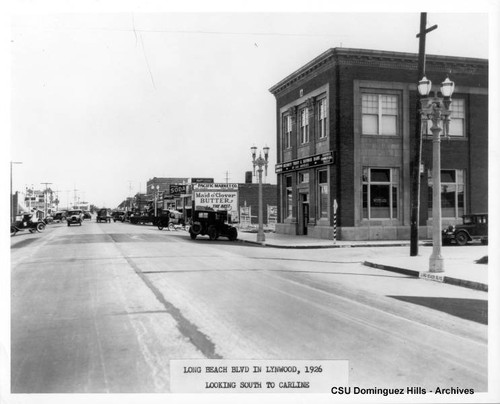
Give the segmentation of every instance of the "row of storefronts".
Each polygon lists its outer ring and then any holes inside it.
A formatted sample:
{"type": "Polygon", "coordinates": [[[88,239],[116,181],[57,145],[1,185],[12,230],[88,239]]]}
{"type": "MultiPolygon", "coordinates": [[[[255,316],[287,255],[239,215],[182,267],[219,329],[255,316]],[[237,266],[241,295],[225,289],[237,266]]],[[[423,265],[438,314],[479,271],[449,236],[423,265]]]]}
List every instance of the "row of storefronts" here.
{"type": "MultiPolygon", "coordinates": [[[[189,178],[155,177],[147,181],[148,193],[138,194],[124,201],[119,205],[118,209],[143,211],[148,210],[163,210],[176,211],[182,213],[184,221],[188,223],[194,209],[202,209],[225,210],[229,212],[230,219],[234,223],[240,223],[251,225],[257,223],[258,203],[258,184],[251,182],[251,175],[246,177],[249,181],[245,183],[216,183],[213,178],[189,178]]],[[[265,224],[275,224],[277,220],[277,186],[270,184],[262,184],[263,194],[263,220],[265,224]]]]}

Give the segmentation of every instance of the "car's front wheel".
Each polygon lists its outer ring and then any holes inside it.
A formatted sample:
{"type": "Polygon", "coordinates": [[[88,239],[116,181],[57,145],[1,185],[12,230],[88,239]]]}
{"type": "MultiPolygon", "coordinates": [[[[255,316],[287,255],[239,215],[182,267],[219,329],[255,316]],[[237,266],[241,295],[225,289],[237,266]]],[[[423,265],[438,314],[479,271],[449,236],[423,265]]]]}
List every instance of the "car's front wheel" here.
{"type": "Polygon", "coordinates": [[[38,223],[36,226],[36,231],[41,232],[43,232],[45,229],[45,224],[41,223],[38,223]]]}
{"type": "Polygon", "coordinates": [[[215,227],[213,226],[209,226],[207,232],[210,239],[211,240],[216,240],[218,235],[217,236],[217,231],[215,227]]]}
{"type": "Polygon", "coordinates": [[[456,241],[459,246],[463,246],[467,244],[468,240],[468,237],[466,233],[464,232],[460,232],[456,234],[455,239],[456,241]]]}

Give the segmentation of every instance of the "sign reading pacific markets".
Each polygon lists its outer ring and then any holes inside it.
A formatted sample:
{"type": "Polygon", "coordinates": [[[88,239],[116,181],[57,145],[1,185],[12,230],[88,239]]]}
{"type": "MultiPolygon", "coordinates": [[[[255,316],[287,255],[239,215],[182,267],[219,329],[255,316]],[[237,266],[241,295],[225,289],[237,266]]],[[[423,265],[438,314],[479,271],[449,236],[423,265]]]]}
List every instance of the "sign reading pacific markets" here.
{"type": "Polygon", "coordinates": [[[226,210],[231,215],[232,221],[238,221],[238,184],[224,183],[199,183],[197,184],[193,184],[193,193],[194,205],[195,210],[207,209],[220,210],[226,210]]]}

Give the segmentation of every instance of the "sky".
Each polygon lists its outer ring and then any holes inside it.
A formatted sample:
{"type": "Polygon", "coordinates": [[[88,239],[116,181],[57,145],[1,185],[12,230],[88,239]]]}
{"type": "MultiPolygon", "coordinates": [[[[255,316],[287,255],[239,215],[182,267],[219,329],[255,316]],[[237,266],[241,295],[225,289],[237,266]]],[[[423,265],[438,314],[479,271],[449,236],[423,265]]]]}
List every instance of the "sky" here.
{"type": "MultiPolygon", "coordinates": [[[[267,182],[276,184],[276,104],[269,88],[329,48],[344,47],[418,53],[419,12],[289,12],[285,5],[279,11],[243,12],[152,12],[139,9],[71,12],[50,11],[36,12],[26,10],[12,15],[10,35],[10,161],[23,162],[13,166],[13,190],[21,191],[28,187],[43,189],[46,184],[58,192],[62,206],[76,198],[113,209],[128,196],[146,191],[146,182],[153,177],[211,177],[217,182],[244,182],[245,171],[252,171],[250,146],[270,146],[270,158],[267,182]]],[[[489,16],[486,10],[478,12],[439,13],[428,12],[428,26],[439,25],[427,38],[427,54],[489,58],[489,16]]],[[[435,83],[444,78],[431,78],[435,83]]]]}

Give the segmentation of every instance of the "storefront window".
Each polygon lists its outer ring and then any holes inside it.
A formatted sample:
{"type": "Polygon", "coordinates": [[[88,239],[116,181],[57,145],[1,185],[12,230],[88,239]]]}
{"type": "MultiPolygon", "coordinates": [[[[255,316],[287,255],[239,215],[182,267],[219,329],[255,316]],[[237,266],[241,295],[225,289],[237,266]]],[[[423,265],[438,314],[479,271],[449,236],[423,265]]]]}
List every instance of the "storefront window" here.
{"type": "MultiPolygon", "coordinates": [[[[459,218],[465,214],[465,191],[464,170],[441,170],[441,207],[442,209],[441,213],[443,218],[459,218]]],[[[432,182],[428,189],[428,202],[429,212],[428,210],[429,217],[432,217],[432,182]]]]}
{"type": "Polygon", "coordinates": [[[329,197],[328,176],[326,170],[318,171],[318,184],[319,190],[318,188],[319,198],[318,197],[319,204],[319,210],[320,218],[328,218],[328,203],[329,197]]]}
{"type": "Polygon", "coordinates": [[[387,168],[364,168],[362,180],[363,184],[362,189],[362,200],[363,218],[368,219],[396,219],[398,216],[398,170],[387,168]]]}
{"type": "Polygon", "coordinates": [[[290,176],[286,176],[285,179],[286,192],[285,199],[285,217],[291,217],[292,215],[293,202],[292,199],[293,192],[292,185],[292,177],[290,176]]]}

